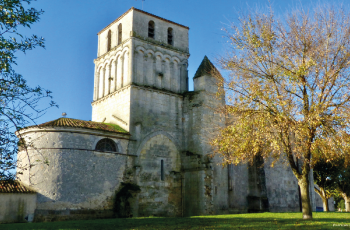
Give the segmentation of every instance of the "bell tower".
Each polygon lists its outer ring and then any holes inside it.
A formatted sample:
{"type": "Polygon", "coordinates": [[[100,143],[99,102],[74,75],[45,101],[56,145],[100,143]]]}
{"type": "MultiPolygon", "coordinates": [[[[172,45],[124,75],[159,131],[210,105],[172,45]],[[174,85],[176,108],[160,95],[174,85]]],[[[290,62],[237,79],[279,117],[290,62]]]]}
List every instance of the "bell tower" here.
{"type": "Polygon", "coordinates": [[[157,198],[144,198],[140,195],[138,205],[138,215],[144,216],[153,215],[163,215],[164,210],[172,210],[166,215],[173,216],[181,216],[181,153],[185,148],[183,144],[184,134],[183,101],[184,93],[188,91],[188,73],[187,69],[189,56],[188,41],[188,27],[134,8],[132,8],[98,33],[98,56],[95,62],[94,100],[92,104],[92,121],[116,124],[131,133],[127,153],[135,156],[133,163],[135,183],[141,187],[141,194],[152,190],[157,198]],[[142,179],[151,176],[153,181],[142,179]],[[157,200],[162,200],[161,206],[157,200]],[[152,187],[155,182],[156,189],[152,187]],[[152,208],[156,205],[157,209],[152,208]]]}
{"type": "MultiPolygon", "coordinates": [[[[117,124],[129,131],[133,133],[133,116],[138,115],[140,111],[133,111],[133,98],[134,91],[160,92],[177,95],[188,91],[188,81],[187,66],[189,54],[188,43],[188,27],[179,24],[135,8],[131,8],[118,18],[98,33],[98,48],[97,57],[94,61],[95,65],[94,90],[92,120],[94,121],[117,124]]],[[[147,98],[147,92],[142,95],[137,95],[141,98],[147,98]]],[[[135,118],[135,123],[143,123],[140,119],[135,118]]]]}

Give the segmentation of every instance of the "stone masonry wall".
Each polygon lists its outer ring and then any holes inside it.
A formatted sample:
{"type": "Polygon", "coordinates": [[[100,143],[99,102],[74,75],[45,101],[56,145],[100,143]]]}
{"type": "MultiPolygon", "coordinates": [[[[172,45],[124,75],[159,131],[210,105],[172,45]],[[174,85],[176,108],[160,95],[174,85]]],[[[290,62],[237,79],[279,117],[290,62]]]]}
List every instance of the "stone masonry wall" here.
{"type": "Polygon", "coordinates": [[[40,131],[23,134],[28,145],[31,141],[35,148],[30,148],[28,152],[30,161],[34,165],[29,171],[27,153],[24,151],[19,152],[18,157],[20,164],[17,168],[28,168],[23,171],[23,175],[18,175],[22,182],[33,187],[38,192],[37,201],[37,211],[54,210],[56,211],[69,210],[75,211],[80,210],[99,210],[106,211],[110,216],[112,213],[114,196],[119,187],[121,182],[125,181],[125,173],[128,169],[132,169],[134,157],[126,155],[128,140],[124,139],[111,138],[117,145],[120,153],[111,153],[94,151],[95,146],[99,139],[105,138],[104,136],[65,132],[45,132],[40,131]]]}
{"type": "MultiPolygon", "coordinates": [[[[185,169],[185,185],[187,180],[192,181],[197,181],[201,184],[196,188],[190,188],[191,193],[197,193],[202,195],[193,198],[193,202],[186,203],[191,209],[194,204],[194,212],[202,214],[214,214],[227,213],[229,208],[228,201],[228,174],[227,167],[222,167],[222,161],[220,157],[211,155],[213,152],[209,142],[211,138],[215,133],[218,128],[222,127],[225,123],[218,114],[215,113],[215,108],[225,101],[218,101],[215,96],[216,88],[215,79],[210,76],[202,76],[195,79],[194,84],[195,91],[187,93],[184,100],[185,140],[185,144],[188,152],[194,156],[198,156],[199,168],[203,168],[202,174],[187,166],[185,169]],[[204,207],[196,207],[195,204],[196,201],[204,204],[204,207]],[[199,191],[191,191],[196,189],[199,191]]],[[[188,193],[185,189],[184,200],[188,193]]]]}
{"type": "Polygon", "coordinates": [[[182,216],[182,208],[181,203],[182,199],[181,194],[181,163],[180,154],[175,145],[168,137],[160,134],[151,138],[144,144],[139,157],[139,171],[137,175],[137,184],[141,187],[141,191],[138,196],[139,216],[148,216],[152,215],[157,216],[182,216]]]}
{"type": "Polygon", "coordinates": [[[173,47],[181,50],[188,51],[189,44],[188,39],[188,28],[183,27],[178,25],[144,13],[139,11],[131,10],[117,21],[111,24],[104,30],[98,34],[98,57],[107,53],[108,35],[108,31],[111,30],[111,46],[112,48],[118,45],[118,26],[122,23],[122,41],[129,39],[134,33],[145,38],[149,37],[148,36],[148,24],[150,20],[154,21],[155,25],[155,35],[154,40],[165,45],[167,44],[167,32],[169,27],[173,29],[173,47]]]}
{"type": "Polygon", "coordinates": [[[0,223],[23,222],[32,222],[34,217],[34,213],[36,206],[36,199],[37,193],[0,193],[0,223]]]}
{"type": "Polygon", "coordinates": [[[135,163],[135,167],[137,167],[137,184],[141,187],[141,191],[138,197],[138,204],[139,216],[148,216],[152,215],[161,216],[181,216],[182,212],[181,199],[181,146],[182,122],[181,118],[182,110],[182,96],[164,91],[138,86],[131,86],[131,118],[130,130],[133,140],[130,144],[130,151],[135,152],[138,156],[135,163]],[[164,177],[161,181],[161,162],[163,160],[164,177]]]}
{"type": "Polygon", "coordinates": [[[167,31],[169,27],[173,29],[173,47],[186,51],[188,51],[189,44],[188,39],[188,29],[180,26],[149,15],[143,13],[138,11],[134,11],[133,16],[133,31],[143,37],[148,37],[148,24],[150,20],[154,21],[155,25],[155,35],[154,40],[167,45],[167,31]]]}
{"type": "Polygon", "coordinates": [[[103,98],[98,101],[92,103],[92,121],[102,122],[109,123],[113,123],[118,125],[129,132],[130,118],[130,87],[127,86],[120,90],[108,96],[103,98]]]}
{"type": "MultiPolygon", "coordinates": [[[[182,122],[182,96],[174,94],[142,87],[132,86],[131,103],[131,109],[130,114],[132,114],[130,132],[132,136],[136,141],[132,143],[135,152],[139,151],[143,140],[153,133],[159,131],[165,132],[171,136],[176,145],[181,146],[182,122]]],[[[180,152],[183,149],[179,149],[180,152]]]]}
{"type": "Polygon", "coordinates": [[[108,32],[110,29],[111,33],[111,48],[112,48],[118,45],[118,28],[119,24],[122,24],[122,41],[126,40],[130,38],[131,31],[133,30],[133,11],[130,11],[129,13],[125,15],[117,22],[112,24],[109,28],[98,34],[98,57],[107,53],[108,36],[108,32]]]}
{"type": "Polygon", "coordinates": [[[283,161],[282,159],[272,167],[270,166],[271,160],[266,162],[264,167],[265,169],[266,180],[267,194],[269,202],[269,207],[271,212],[285,212],[289,211],[300,212],[298,184],[297,180],[288,165],[282,163],[283,161]]]}
{"type": "Polygon", "coordinates": [[[231,213],[244,213],[248,211],[248,204],[247,195],[249,194],[248,173],[248,165],[246,164],[240,164],[238,165],[230,165],[228,166],[229,174],[229,199],[228,201],[229,205],[229,209],[231,213]]]}
{"type": "Polygon", "coordinates": [[[169,91],[176,93],[179,93],[187,91],[187,63],[188,53],[181,52],[160,46],[142,38],[135,37],[134,40],[135,51],[133,65],[133,83],[140,86],[147,86],[169,91]]]}

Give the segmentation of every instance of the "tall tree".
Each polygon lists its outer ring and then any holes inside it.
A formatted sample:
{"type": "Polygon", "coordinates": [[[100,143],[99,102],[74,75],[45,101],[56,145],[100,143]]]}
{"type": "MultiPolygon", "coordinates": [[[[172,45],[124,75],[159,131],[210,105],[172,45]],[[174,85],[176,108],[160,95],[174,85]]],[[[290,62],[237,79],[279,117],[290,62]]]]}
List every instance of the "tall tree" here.
{"type": "MultiPolygon", "coordinates": [[[[350,81],[350,14],[343,9],[336,9],[328,6],[315,8],[309,11],[294,11],[278,19],[271,10],[267,13],[254,13],[241,17],[238,24],[234,24],[226,31],[231,48],[227,55],[220,59],[221,67],[229,73],[221,83],[222,93],[225,92],[228,104],[222,111],[234,118],[232,122],[215,136],[211,142],[216,152],[221,154],[227,163],[251,162],[256,154],[261,154],[264,159],[272,157],[277,161],[281,157],[285,158],[298,181],[301,194],[303,219],[312,219],[312,209],[310,199],[310,186],[309,175],[313,164],[322,158],[329,160],[340,154],[348,152],[350,140],[349,135],[350,81]]],[[[349,159],[348,155],[344,154],[346,165],[349,159]]]]}
{"type": "Polygon", "coordinates": [[[332,161],[328,161],[321,159],[314,165],[313,170],[314,183],[319,187],[314,187],[316,193],[318,193],[322,199],[323,203],[323,210],[327,212],[329,211],[328,200],[330,198],[336,193],[336,182],[340,172],[342,166],[341,162],[332,161]]]}
{"type": "Polygon", "coordinates": [[[11,179],[15,179],[16,155],[18,147],[26,147],[25,143],[19,142],[14,132],[35,121],[35,119],[42,115],[46,108],[56,105],[51,100],[51,92],[43,89],[39,86],[33,88],[28,86],[26,80],[19,74],[14,71],[13,66],[16,62],[15,52],[25,52],[36,47],[44,47],[44,39],[35,35],[27,37],[18,32],[19,27],[30,27],[30,25],[38,21],[43,11],[27,7],[33,0],[1,0],[0,3],[0,180],[11,179]],[[44,98],[48,98],[50,101],[46,107],[40,108],[38,102],[44,98]]]}
{"type": "Polygon", "coordinates": [[[323,201],[323,206],[325,211],[328,211],[328,199],[332,196],[340,196],[344,199],[346,211],[350,213],[350,166],[346,166],[344,163],[344,157],[342,153],[339,158],[330,160],[321,159],[315,164],[313,169],[314,181],[320,188],[318,190],[315,186],[315,191],[320,195],[323,201]]]}
{"type": "Polygon", "coordinates": [[[336,189],[338,192],[343,198],[345,202],[345,206],[346,212],[350,212],[350,166],[344,167],[344,166],[340,168],[338,176],[335,178],[336,188],[336,189]]]}

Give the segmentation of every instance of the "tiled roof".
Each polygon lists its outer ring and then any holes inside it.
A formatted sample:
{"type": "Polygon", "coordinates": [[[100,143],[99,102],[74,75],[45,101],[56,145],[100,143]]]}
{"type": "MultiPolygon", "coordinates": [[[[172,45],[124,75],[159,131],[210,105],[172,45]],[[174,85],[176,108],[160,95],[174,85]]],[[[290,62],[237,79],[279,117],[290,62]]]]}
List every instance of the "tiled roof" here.
{"type": "Polygon", "coordinates": [[[119,126],[114,124],[95,122],[91,121],[86,121],[77,119],[67,118],[60,118],[55,120],[51,121],[35,126],[30,126],[25,128],[25,129],[33,127],[43,128],[46,127],[66,127],[79,128],[83,128],[97,130],[113,132],[120,133],[129,134],[128,132],[123,129],[119,126]]]}
{"type": "Polygon", "coordinates": [[[17,181],[10,181],[4,180],[6,181],[0,181],[0,193],[35,193],[35,191],[26,186],[21,183],[17,181]]]}
{"type": "Polygon", "coordinates": [[[118,21],[126,15],[129,11],[134,10],[148,15],[159,19],[165,21],[179,26],[184,28],[189,29],[189,27],[182,25],[166,19],[149,13],[145,11],[132,7],[133,8],[131,8],[119,17],[116,19],[111,23],[99,32],[98,31],[98,35],[102,33],[102,32],[106,30],[113,24],[118,21]]]}
{"type": "Polygon", "coordinates": [[[213,75],[213,74],[217,75],[221,77],[221,76],[220,72],[217,69],[208,58],[209,57],[205,56],[202,61],[195,74],[194,78],[195,78],[206,75],[213,75]]]}

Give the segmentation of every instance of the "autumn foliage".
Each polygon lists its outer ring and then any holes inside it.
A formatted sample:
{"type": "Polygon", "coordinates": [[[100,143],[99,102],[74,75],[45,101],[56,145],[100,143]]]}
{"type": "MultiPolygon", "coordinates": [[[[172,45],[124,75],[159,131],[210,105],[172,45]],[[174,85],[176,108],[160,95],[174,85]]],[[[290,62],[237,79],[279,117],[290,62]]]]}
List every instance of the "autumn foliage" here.
{"type": "Polygon", "coordinates": [[[223,156],[225,163],[233,163],[248,162],[253,160],[255,155],[259,154],[265,159],[270,158],[274,159],[274,163],[281,157],[287,161],[298,181],[301,191],[303,219],[311,219],[312,215],[309,194],[309,174],[314,164],[320,159],[331,161],[342,155],[346,165],[349,161],[348,155],[350,144],[349,128],[350,114],[350,15],[346,10],[329,6],[321,6],[309,11],[298,10],[279,18],[272,12],[249,14],[240,18],[238,24],[234,24],[226,30],[230,46],[227,55],[219,59],[222,68],[229,72],[219,84],[220,92],[225,94],[227,105],[221,109],[221,113],[231,118],[231,122],[216,135],[211,142],[216,152],[223,156]]]}

